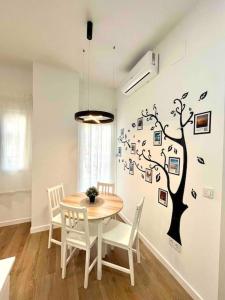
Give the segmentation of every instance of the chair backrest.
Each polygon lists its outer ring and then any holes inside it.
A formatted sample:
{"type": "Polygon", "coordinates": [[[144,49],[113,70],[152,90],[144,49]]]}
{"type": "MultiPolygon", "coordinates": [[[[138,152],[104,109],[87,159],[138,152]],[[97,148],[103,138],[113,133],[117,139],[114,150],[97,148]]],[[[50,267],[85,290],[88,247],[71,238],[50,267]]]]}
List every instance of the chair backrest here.
{"type": "Polygon", "coordinates": [[[50,217],[52,218],[53,217],[58,213],[60,212],[60,203],[64,198],[65,196],[64,191],[63,184],[59,184],[61,185],[54,186],[47,189],[49,204],[50,217]]]}
{"type": "Polygon", "coordinates": [[[90,239],[88,221],[87,212],[87,208],[85,207],[77,207],[69,205],[64,203],[60,203],[61,212],[62,224],[62,231],[63,239],[67,239],[69,234],[71,233],[75,233],[76,238],[74,238],[74,239],[75,244],[77,240],[78,247],[84,248],[89,247],[90,247],[90,239]]]}
{"type": "Polygon", "coordinates": [[[129,243],[129,247],[132,247],[134,241],[137,233],[138,231],[140,220],[142,212],[144,202],[145,198],[144,196],[141,201],[137,206],[134,219],[132,226],[130,238],[129,243]]]}
{"type": "Polygon", "coordinates": [[[115,190],[115,185],[110,183],[97,182],[97,189],[100,193],[105,194],[114,194],[115,190]]]}

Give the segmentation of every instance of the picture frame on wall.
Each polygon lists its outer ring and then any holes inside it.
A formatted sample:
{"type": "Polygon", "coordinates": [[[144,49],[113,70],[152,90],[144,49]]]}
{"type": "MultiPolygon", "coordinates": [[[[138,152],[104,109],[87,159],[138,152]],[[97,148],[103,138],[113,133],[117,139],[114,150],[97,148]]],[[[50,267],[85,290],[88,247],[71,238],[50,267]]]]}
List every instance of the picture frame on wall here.
{"type": "Polygon", "coordinates": [[[211,132],[211,111],[209,111],[200,113],[194,115],[194,133],[195,135],[200,134],[207,134],[211,132]]]}
{"type": "Polygon", "coordinates": [[[153,145],[156,146],[161,146],[162,144],[162,131],[154,131],[153,136],[153,145]]]}
{"type": "Polygon", "coordinates": [[[160,188],[158,190],[158,203],[159,203],[164,206],[167,207],[168,205],[168,191],[164,190],[160,188]]]}
{"type": "Polygon", "coordinates": [[[151,183],[152,183],[152,170],[147,168],[145,170],[145,181],[151,183]]]}
{"type": "Polygon", "coordinates": [[[137,130],[143,130],[143,117],[141,117],[137,119],[137,130]]]}
{"type": "Polygon", "coordinates": [[[135,163],[131,162],[129,164],[129,173],[130,175],[134,175],[134,164],[135,163]]]}
{"type": "Polygon", "coordinates": [[[122,155],[122,147],[118,147],[117,154],[118,157],[121,157],[122,155]]]}
{"type": "Polygon", "coordinates": [[[136,152],[136,143],[131,143],[131,154],[135,154],[136,152]]]}
{"type": "Polygon", "coordinates": [[[176,175],[180,175],[180,158],[176,157],[169,157],[168,170],[169,173],[172,174],[176,175]]]}

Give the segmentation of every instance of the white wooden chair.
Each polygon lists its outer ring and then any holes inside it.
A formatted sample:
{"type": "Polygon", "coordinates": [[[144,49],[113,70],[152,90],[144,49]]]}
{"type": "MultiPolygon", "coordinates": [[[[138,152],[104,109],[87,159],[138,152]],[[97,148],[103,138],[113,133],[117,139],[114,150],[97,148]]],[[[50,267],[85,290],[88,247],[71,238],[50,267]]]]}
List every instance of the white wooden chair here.
{"type": "Polygon", "coordinates": [[[109,267],[119,270],[126,273],[130,274],[131,285],[134,286],[134,277],[133,256],[133,252],[136,252],[137,258],[138,263],[140,263],[140,255],[139,240],[138,231],[142,210],[144,202],[144,197],[138,206],[137,204],[136,212],[133,223],[132,225],[126,224],[122,222],[112,219],[107,223],[103,229],[103,235],[102,237],[103,243],[107,244],[124,249],[128,251],[129,269],[120,266],[106,261],[102,260],[102,264],[109,267]],[[136,249],[132,248],[136,241],[136,249]]]}
{"type": "Polygon", "coordinates": [[[93,261],[90,266],[90,251],[93,246],[97,240],[97,235],[93,226],[89,226],[88,222],[87,213],[87,207],[76,207],[61,203],[60,205],[61,209],[62,227],[62,278],[64,279],[66,275],[66,267],[76,248],[81,249],[86,251],[85,271],[84,284],[84,288],[87,288],[88,284],[88,280],[89,274],[95,265],[97,261],[97,256],[93,261]],[[70,250],[70,254],[67,258],[67,251],[68,247],[71,251],[71,248],[75,248],[71,252],[70,250]]]}
{"type": "MultiPolygon", "coordinates": [[[[97,182],[97,189],[100,193],[108,195],[116,193],[115,192],[115,185],[111,183],[99,182],[97,182]]],[[[104,220],[104,223],[106,223],[111,219],[109,218],[108,218],[104,220]]],[[[116,215],[115,215],[111,217],[114,219],[116,219],[116,215]]]]}
{"type": "Polygon", "coordinates": [[[63,184],[59,184],[61,185],[54,186],[47,189],[49,203],[50,223],[49,232],[48,247],[49,249],[51,247],[51,243],[54,243],[61,246],[61,241],[59,241],[55,239],[54,240],[52,236],[53,234],[53,230],[54,226],[57,227],[61,227],[62,225],[60,210],[60,203],[63,199],[65,196],[64,191],[63,184]]]}
{"type": "Polygon", "coordinates": [[[97,189],[100,193],[105,194],[114,194],[115,190],[115,185],[113,184],[101,182],[97,182],[97,189]]]}

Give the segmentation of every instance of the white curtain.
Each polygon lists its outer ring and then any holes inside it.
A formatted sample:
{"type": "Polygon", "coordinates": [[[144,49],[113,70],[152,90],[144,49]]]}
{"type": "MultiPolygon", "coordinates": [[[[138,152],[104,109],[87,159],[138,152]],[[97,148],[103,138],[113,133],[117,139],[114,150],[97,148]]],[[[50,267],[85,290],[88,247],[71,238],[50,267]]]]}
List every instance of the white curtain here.
{"type": "Polygon", "coordinates": [[[27,95],[18,96],[18,95],[9,96],[4,95],[0,95],[0,193],[18,191],[31,189],[31,124],[32,102],[31,96],[27,95]]]}
{"type": "Polygon", "coordinates": [[[86,191],[87,188],[91,186],[96,186],[97,181],[108,182],[112,182],[113,178],[113,152],[112,148],[113,134],[113,124],[90,125],[88,124],[80,124],[79,127],[79,175],[78,173],[79,178],[78,182],[80,191],[86,191]]]}

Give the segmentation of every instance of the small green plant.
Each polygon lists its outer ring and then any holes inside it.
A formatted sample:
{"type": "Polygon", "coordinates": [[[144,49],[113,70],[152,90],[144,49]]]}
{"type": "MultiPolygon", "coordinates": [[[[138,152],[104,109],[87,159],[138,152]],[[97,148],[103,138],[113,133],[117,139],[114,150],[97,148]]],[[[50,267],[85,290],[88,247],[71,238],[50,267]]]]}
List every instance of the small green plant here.
{"type": "Polygon", "coordinates": [[[94,198],[94,197],[98,196],[99,193],[97,189],[95,189],[97,188],[93,186],[87,189],[89,190],[86,191],[86,195],[90,198],[94,198]]]}

